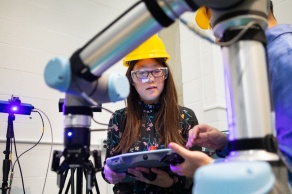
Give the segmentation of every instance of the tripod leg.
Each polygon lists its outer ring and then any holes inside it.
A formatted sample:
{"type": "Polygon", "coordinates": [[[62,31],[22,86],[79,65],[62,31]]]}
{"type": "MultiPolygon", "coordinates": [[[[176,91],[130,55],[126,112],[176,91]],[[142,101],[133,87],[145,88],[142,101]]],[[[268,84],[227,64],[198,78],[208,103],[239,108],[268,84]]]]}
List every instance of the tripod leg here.
{"type": "MultiPolygon", "coordinates": [[[[75,169],[73,168],[71,168],[71,173],[70,180],[68,182],[65,192],[65,194],[67,194],[70,188],[71,185],[71,194],[75,194],[75,177],[74,179],[75,173],[75,169]]],[[[77,168],[77,181],[76,188],[77,186],[76,190],[78,194],[81,193],[82,193],[82,186],[83,182],[82,177],[82,168],[81,168],[77,168]],[[80,174],[80,169],[81,169],[81,177],[80,174]]],[[[64,181],[63,187],[61,188],[60,189],[58,194],[61,194],[64,187],[65,181],[66,181],[66,177],[68,172],[68,170],[67,170],[64,176],[65,176],[64,181]]]]}
{"type": "Polygon", "coordinates": [[[77,170],[77,188],[76,190],[78,194],[81,193],[82,193],[83,185],[83,175],[82,171],[83,173],[83,169],[82,167],[78,167],[77,170]]]}
{"type": "Polygon", "coordinates": [[[8,178],[10,169],[11,159],[10,161],[10,156],[11,150],[10,152],[11,141],[14,136],[13,126],[13,122],[15,119],[15,118],[14,114],[9,114],[8,119],[8,123],[6,137],[6,148],[4,152],[3,153],[5,154],[5,158],[3,161],[2,173],[3,173],[2,191],[2,194],[6,194],[8,189],[11,189],[9,188],[8,187],[8,178]]]}
{"type": "Polygon", "coordinates": [[[94,183],[94,184],[96,188],[96,193],[99,194],[100,194],[98,185],[97,180],[95,174],[93,179],[94,183]]]}
{"type": "Polygon", "coordinates": [[[61,182],[59,184],[60,188],[58,194],[61,194],[63,190],[65,181],[68,173],[68,169],[66,170],[64,175],[60,174],[58,175],[59,177],[58,176],[59,180],[57,181],[61,182]]]}
{"type": "Polygon", "coordinates": [[[91,188],[92,186],[94,187],[95,185],[96,190],[96,194],[100,194],[98,185],[95,173],[94,171],[86,170],[84,167],[84,175],[86,179],[87,184],[86,185],[86,190],[87,192],[85,193],[89,194],[87,193],[93,194],[92,189],[88,189],[91,188]],[[91,186],[88,185],[92,183],[90,182],[93,182],[93,185],[91,186]],[[90,178],[92,180],[87,180],[90,178]],[[90,173],[90,177],[89,175],[90,173]]]}
{"type": "MultiPolygon", "coordinates": [[[[71,182],[69,181],[66,188],[65,193],[66,194],[67,194],[70,188],[71,184],[71,182]]],[[[59,194],[61,194],[60,192],[59,194]]]]}
{"type": "Polygon", "coordinates": [[[75,194],[75,188],[74,179],[74,175],[75,169],[72,168],[71,171],[71,176],[70,180],[71,184],[71,194],[75,194]]]}

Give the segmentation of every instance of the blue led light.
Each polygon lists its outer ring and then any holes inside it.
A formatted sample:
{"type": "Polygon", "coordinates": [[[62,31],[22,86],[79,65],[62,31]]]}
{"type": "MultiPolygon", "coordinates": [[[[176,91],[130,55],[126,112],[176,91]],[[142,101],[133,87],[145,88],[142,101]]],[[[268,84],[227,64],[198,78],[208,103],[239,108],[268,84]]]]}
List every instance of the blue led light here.
{"type": "Polygon", "coordinates": [[[72,132],[68,132],[67,135],[69,137],[70,137],[74,134],[72,132]]]}

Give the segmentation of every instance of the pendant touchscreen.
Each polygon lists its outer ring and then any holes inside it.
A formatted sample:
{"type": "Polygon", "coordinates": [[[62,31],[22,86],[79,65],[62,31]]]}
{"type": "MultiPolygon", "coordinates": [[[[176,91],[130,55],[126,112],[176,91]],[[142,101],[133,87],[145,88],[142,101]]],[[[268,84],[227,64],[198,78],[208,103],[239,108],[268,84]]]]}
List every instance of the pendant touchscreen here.
{"type": "MultiPolygon", "coordinates": [[[[175,153],[170,149],[161,149],[157,150],[145,151],[140,152],[128,153],[115,156],[106,159],[106,164],[115,172],[119,173],[124,171],[127,175],[123,180],[122,182],[127,182],[136,181],[133,177],[134,175],[127,173],[128,168],[144,167],[147,168],[157,168],[163,170],[167,172],[172,173],[169,167],[170,162],[172,165],[172,157],[175,153]]],[[[154,175],[150,173],[148,174],[145,173],[144,177],[148,179],[151,181],[155,180],[156,176],[151,176],[154,175]]]]}

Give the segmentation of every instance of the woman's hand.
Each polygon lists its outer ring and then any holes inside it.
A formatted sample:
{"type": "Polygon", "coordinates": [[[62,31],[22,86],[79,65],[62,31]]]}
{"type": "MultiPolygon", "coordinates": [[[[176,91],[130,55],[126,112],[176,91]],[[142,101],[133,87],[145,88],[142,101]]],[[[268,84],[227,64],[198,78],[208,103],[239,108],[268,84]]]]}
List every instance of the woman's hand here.
{"type": "Polygon", "coordinates": [[[106,165],[104,167],[104,172],[103,170],[106,179],[109,183],[114,184],[116,184],[122,181],[122,180],[126,175],[126,173],[117,173],[113,171],[106,165]]]}
{"type": "Polygon", "coordinates": [[[128,173],[134,175],[135,179],[148,184],[156,185],[161,187],[168,188],[172,186],[174,182],[173,178],[169,176],[170,175],[166,172],[156,168],[152,168],[150,169],[142,167],[137,167],[134,169],[128,169],[128,173]],[[156,174],[156,179],[152,181],[149,180],[143,176],[143,173],[149,174],[150,172],[151,174],[150,170],[154,173],[156,174]]]}

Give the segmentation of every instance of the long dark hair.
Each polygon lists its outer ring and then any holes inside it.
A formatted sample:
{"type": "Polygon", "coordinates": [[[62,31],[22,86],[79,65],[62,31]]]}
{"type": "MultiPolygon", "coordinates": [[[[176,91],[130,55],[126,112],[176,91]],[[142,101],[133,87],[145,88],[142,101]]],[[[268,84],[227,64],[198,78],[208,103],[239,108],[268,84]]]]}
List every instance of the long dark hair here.
{"type": "MultiPolygon", "coordinates": [[[[160,142],[166,146],[171,142],[175,142],[181,145],[185,144],[184,138],[180,135],[179,130],[180,126],[179,123],[181,118],[180,113],[178,102],[177,92],[175,86],[172,74],[167,64],[163,58],[154,58],[157,62],[165,67],[168,67],[168,76],[165,82],[164,88],[160,96],[159,100],[161,104],[161,107],[156,115],[156,119],[154,125],[156,131],[159,136],[160,142]]],[[[123,135],[119,144],[115,149],[115,152],[119,152],[126,153],[129,149],[139,137],[139,130],[141,125],[143,112],[142,108],[139,104],[140,97],[138,93],[133,85],[133,81],[131,77],[131,72],[138,61],[132,61],[129,65],[126,75],[130,82],[130,93],[127,99],[126,117],[124,126],[125,126],[124,130],[123,135]]]]}

